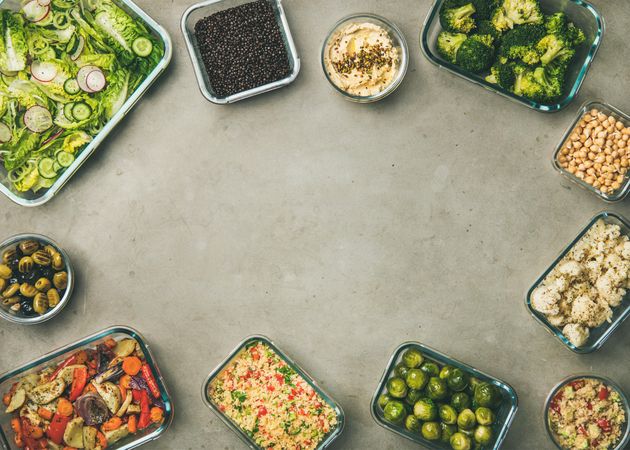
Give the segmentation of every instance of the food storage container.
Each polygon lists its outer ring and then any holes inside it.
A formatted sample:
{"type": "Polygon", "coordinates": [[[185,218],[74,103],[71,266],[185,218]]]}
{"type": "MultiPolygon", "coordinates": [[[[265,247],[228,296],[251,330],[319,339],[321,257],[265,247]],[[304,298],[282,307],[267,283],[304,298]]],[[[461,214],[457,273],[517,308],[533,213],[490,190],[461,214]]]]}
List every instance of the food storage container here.
{"type": "Polygon", "coordinates": [[[264,344],[271,348],[280,358],[309,384],[336,413],[338,423],[319,444],[316,450],[321,450],[329,447],[335,439],[339,437],[343,431],[345,420],[345,416],[341,406],[326,393],[323,389],[319,387],[316,381],[296,363],[281,350],[267,337],[260,335],[253,335],[244,339],[208,376],[202,386],[202,398],[205,404],[235,433],[236,433],[247,446],[252,449],[262,449],[241,428],[222,412],[216,404],[211,399],[209,393],[209,387],[212,382],[224,369],[227,366],[249,347],[258,343],[264,344]]]}
{"type": "Polygon", "coordinates": [[[554,168],[564,176],[581,187],[603,199],[605,201],[611,203],[620,201],[624,199],[630,190],[630,179],[627,173],[625,179],[621,187],[616,191],[611,194],[606,194],[572,174],[560,165],[558,158],[565,143],[569,138],[573,131],[581,120],[583,116],[591,110],[596,109],[609,116],[613,116],[616,119],[622,122],[627,126],[630,126],[630,116],[624,113],[613,106],[606,103],[600,100],[586,102],[579,110],[575,119],[567,129],[556,149],[554,152],[552,162],[554,168]]]}
{"type": "Polygon", "coordinates": [[[255,0],[207,0],[190,6],[184,13],[181,20],[181,28],[192,63],[199,87],[203,96],[212,103],[219,104],[228,104],[289,85],[297,78],[300,68],[300,62],[283,7],[281,0],[269,0],[275,13],[278,25],[282,34],[288,56],[291,74],[283,79],[225,97],[219,97],[215,92],[209,81],[205,66],[201,56],[194,28],[199,20],[221,11],[248,3],[255,0]]]}
{"type": "Polygon", "coordinates": [[[497,387],[502,393],[503,401],[496,413],[495,432],[493,442],[487,449],[499,449],[505,439],[518,408],[518,398],[514,389],[508,384],[421,343],[415,342],[406,342],[396,348],[387,365],[371,401],[371,413],[374,420],[381,426],[407,439],[431,449],[442,450],[451,447],[438,441],[429,441],[419,434],[408,431],[404,427],[387,421],[378,403],[379,396],[387,392],[386,387],[387,381],[391,378],[397,364],[401,362],[403,353],[409,349],[418,349],[426,359],[442,365],[448,365],[458,368],[482,381],[490,383],[497,387]]]}
{"type": "Polygon", "coordinates": [[[622,431],[622,435],[618,444],[609,450],[623,450],[630,441],[630,428],[628,422],[630,415],[630,411],[628,399],[618,385],[611,380],[605,377],[593,375],[574,375],[564,379],[555,386],[550,392],[545,402],[543,412],[544,424],[549,437],[558,450],[565,450],[556,441],[550,425],[549,410],[550,405],[557,392],[566,385],[576,380],[588,378],[598,380],[611,387],[619,393],[623,404],[623,408],[625,412],[626,422],[622,431]]]}
{"type": "Polygon", "coordinates": [[[525,105],[535,110],[545,112],[554,112],[565,108],[577,95],[599,47],[603,36],[605,26],[603,18],[591,3],[581,0],[540,0],[543,12],[547,13],[563,11],[572,22],[584,31],[587,40],[576,50],[576,54],[569,67],[566,82],[566,92],[556,103],[550,104],[539,103],[517,95],[497,85],[487,82],[482,75],[470,73],[442,58],[437,51],[437,37],[442,30],[439,20],[439,11],[445,0],[435,0],[425,20],[421,34],[421,49],[425,56],[434,64],[454,74],[521,104],[525,105]]]}
{"type": "Polygon", "coordinates": [[[324,73],[331,86],[348,100],[360,103],[371,103],[382,99],[386,97],[396,90],[404,78],[406,74],[408,66],[408,48],[406,40],[401,30],[393,23],[383,17],[377,15],[364,13],[347,16],[338,21],[333,27],[326,37],[323,43],[321,53],[321,62],[324,73]],[[334,35],[342,28],[352,23],[365,23],[365,22],[374,24],[381,27],[387,31],[399,53],[400,59],[398,63],[397,72],[395,77],[391,84],[382,91],[372,96],[358,96],[350,94],[339,87],[333,82],[326,68],[326,51],[329,43],[334,35]]]}
{"type": "MultiPolygon", "coordinates": [[[[148,344],[140,333],[132,328],[124,326],[114,326],[82,339],[56,350],[18,368],[0,376],[0,392],[7,392],[15,382],[19,381],[24,376],[39,371],[51,365],[59,364],[76,351],[94,348],[109,338],[119,340],[125,338],[132,338],[136,340],[144,354],[147,362],[155,376],[161,395],[161,400],[164,404],[164,422],[158,427],[152,425],[109,446],[108,450],[126,450],[138,447],[160,437],[168,428],[172,422],[174,413],[173,404],[158,366],[148,344]]],[[[3,410],[0,414],[0,442],[6,450],[20,450],[14,444],[12,431],[10,425],[11,414],[5,414],[3,410]]]]}
{"type": "MultiPolygon", "coordinates": [[[[7,172],[0,163],[0,191],[17,204],[30,207],[39,206],[51,200],[77,171],[116,126],[129,113],[132,108],[169,64],[172,54],[172,43],[167,31],[150,17],[131,0],[111,0],[133,17],[143,20],[150,32],[157,38],[163,42],[164,48],[164,55],[155,68],[136,90],[125,102],[121,108],[92,140],[76,157],[75,161],[62,174],[49,189],[42,189],[36,193],[30,192],[19,192],[15,190],[7,179],[7,172]]],[[[16,0],[0,1],[0,8],[9,9],[16,11],[20,9],[20,2],[16,0]]]]}
{"type": "Polygon", "coordinates": [[[20,241],[32,239],[40,242],[46,245],[51,245],[59,251],[65,263],[68,276],[68,286],[58,305],[43,315],[32,317],[28,317],[19,313],[15,313],[0,304],[0,316],[6,320],[16,323],[28,325],[43,323],[51,319],[60,313],[69,301],[73,291],[75,277],[74,273],[74,269],[68,254],[54,241],[48,237],[38,234],[21,234],[10,237],[0,244],[0,255],[8,248],[16,246],[20,241]]]}
{"type": "Polygon", "coordinates": [[[531,304],[531,296],[534,290],[543,282],[546,277],[598,220],[602,219],[605,223],[619,225],[623,235],[630,236],[630,223],[623,217],[611,212],[601,212],[592,218],[588,224],[578,235],[560,254],[553,262],[545,272],[541,275],[527,292],[525,304],[531,315],[553,335],[571,350],[577,353],[590,353],[599,349],[628,316],[630,313],[630,304],[627,300],[630,293],[625,296],[620,306],[613,308],[613,315],[610,323],[606,322],[599,327],[590,329],[590,336],[586,346],[580,347],[574,346],[562,333],[561,329],[550,324],[544,315],[534,310],[531,304]]]}

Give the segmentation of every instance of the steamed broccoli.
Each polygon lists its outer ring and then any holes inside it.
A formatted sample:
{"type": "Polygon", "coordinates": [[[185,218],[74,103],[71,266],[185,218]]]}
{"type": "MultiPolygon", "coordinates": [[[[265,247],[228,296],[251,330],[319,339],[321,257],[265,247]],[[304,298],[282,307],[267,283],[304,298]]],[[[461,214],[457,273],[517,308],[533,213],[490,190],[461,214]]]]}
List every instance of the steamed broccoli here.
{"type": "Polygon", "coordinates": [[[558,12],[545,17],[545,21],[544,24],[546,28],[548,33],[562,33],[567,31],[568,23],[566,15],[562,12],[558,12]]]}
{"type": "Polygon", "coordinates": [[[571,42],[567,39],[565,34],[553,33],[555,34],[549,34],[544,37],[537,43],[536,48],[541,55],[540,60],[543,65],[546,65],[555,60],[559,63],[568,63],[576,52],[572,47],[571,42]]]}
{"type": "Polygon", "coordinates": [[[456,60],[456,55],[460,47],[467,39],[467,35],[462,33],[451,33],[443,30],[438,36],[437,45],[437,49],[440,55],[450,62],[455,64],[456,60]]]}
{"type": "Polygon", "coordinates": [[[499,0],[470,0],[475,8],[476,12],[475,13],[475,18],[478,20],[486,20],[490,18],[494,10],[497,6],[499,0]]]}
{"type": "Polygon", "coordinates": [[[502,2],[492,15],[491,20],[497,30],[504,31],[514,28],[515,25],[532,24],[539,24],[543,23],[543,15],[538,0],[502,0],[502,2]]]}
{"type": "Polygon", "coordinates": [[[494,26],[490,20],[479,20],[477,23],[477,27],[475,31],[476,34],[485,35],[489,35],[495,40],[499,38],[501,34],[494,26]]]}
{"type": "Polygon", "coordinates": [[[564,84],[564,76],[560,76],[561,72],[548,73],[544,67],[538,67],[533,70],[524,66],[517,66],[515,70],[516,76],[514,87],[514,93],[524,96],[538,102],[545,103],[552,102],[562,95],[564,84]]]}
{"type": "Polygon", "coordinates": [[[545,36],[545,27],[541,25],[526,24],[515,28],[507,32],[503,37],[499,50],[499,57],[504,61],[509,59],[514,60],[520,59],[527,64],[531,65],[539,63],[540,56],[536,48],[537,43],[545,36]]]}
{"type": "Polygon", "coordinates": [[[443,29],[455,33],[459,32],[464,33],[469,33],[475,26],[474,20],[471,16],[476,12],[475,8],[472,3],[468,3],[461,6],[456,6],[451,2],[446,1],[442,7],[439,14],[441,24],[443,29]]]}
{"type": "Polygon", "coordinates": [[[489,82],[500,86],[511,91],[513,88],[516,76],[514,70],[515,64],[511,62],[505,63],[507,64],[495,63],[491,68],[491,73],[485,79],[489,82]]]}
{"type": "Polygon", "coordinates": [[[494,57],[494,48],[488,44],[488,36],[472,35],[463,42],[456,54],[456,63],[466,70],[477,73],[486,70],[492,65],[494,57]]]}
{"type": "Polygon", "coordinates": [[[568,40],[574,48],[582,44],[586,39],[584,32],[580,28],[576,27],[573,23],[569,23],[567,27],[566,36],[567,40],[568,40]]]}

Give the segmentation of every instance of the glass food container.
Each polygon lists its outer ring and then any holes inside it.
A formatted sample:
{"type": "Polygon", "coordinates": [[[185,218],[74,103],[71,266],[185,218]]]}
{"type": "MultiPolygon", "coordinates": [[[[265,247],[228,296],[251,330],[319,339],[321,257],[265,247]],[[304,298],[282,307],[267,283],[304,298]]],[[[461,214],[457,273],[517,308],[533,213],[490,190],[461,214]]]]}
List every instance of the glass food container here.
{"type": "Polygon", "coordinates": [[[565,143],[569,138],[573,131],[581,120],[583,116],[591,110],[595,109],[624,123],[626,127],[630,126],[630,116],[624,113],[613,106],[606,103],[600,100],[586,102],[579,110],[575,119],[567,130],[554,152],[552,162],[554,168],[564,176],[581,187],[594,194],[609,203],[617,202],[623,200],[627,195],[630,190],[630,179],[627,173],[625,176],[624,181],[621,187],[611,194],[606,194],[572,174],[560,165],[558,158],[565,143]]]}
{"type": "Polygon", "coordinates": [[[333,88],[347,99],[359,103],[369,103],[378,101],[386,97],[396,90],[400,85],[406,74],[408,66],[408,48],[406,40],[401,30],[393,23],[383,17],[372,14],[363,13],[347,16],[338,21],[326,37],[322,46],[321,55],[321,62],[323,70],[327,80],[333,88]],[[374,24],[386,30],[392,40],[394,46],[398,51],[399,59],[396,76],[392,81],[385,89],[378,93],[370,96],[359,96],[350,94],[335,84],[331,78],[326,67],[327,58],[326,51],[333,36],[342,28],[352,23],[367,23],[365,22],[374,24]]]}
{"type": "Polygon", "coordinates": [[[343,430],[345,422],[345,415],[340,405],[321,388],[318,385],[315,380],[281,350],[267,337],[260,335],[253,335],[246,338],[229,354],[227,358],[216,367],[208,376],[202,386],[202,398],[204,402],[233,432],[237,434],[248,447],[255,450],[263,449],[259,446],[234,422],[226,415],[219,408],[210,397],[209,392],[209,388],[213,380],[233,361],[250,346],[260,343],[267,345],[272,350],[291,368],[306,381],[325,402],[335,411],[338,423],[322,440],[316,450],[322,450],[329,447],[341,434],[343,430]]]}
{"type": "Polygon", "coordinates": [[[283,38],[288,56],[291,73],[283,79],[225,97],[219,97],[214,91],[208,78],[205,66],[200,53],[194,27],[199,20],[206,17],[227,9],[250,3],[255,0],[207,0],[190,6],[184,13],[181,20],[181,28],[201,93],[209,101],[216,104],[228,104],[289,85],[297,78],[300,68],[300,62],[281,0],[268,0],[272,6],[283,38]]]}
{"type": "MultiPolygon", "coordinates": [[[[33,207],[42,205],[51,200],[80,168],[107,136],[126,116],[154,82],[165,70],[170,62],[172,54],[172,45],[170,37],[166,30],[148,15],[131,0],[111,0],[133,17],[140,19],[147,25],[147,29],[158,39],[162,41],[164,48],[164,55],[155,68],[126,101],[121,108],[105,125],[102,129],[84,149],[77,155],[75,160],[54,183],[49,189],[42,189],[36,193],[30,192],[17,192],[7,178],[7,172],[2,164],[0,164],[0,191],[14,202],[22,206],[33,207]]],[[[19,0],[0,0],[0,8],[18,11],[21,4],[19,0]]]]}
{"type": "Polygon", "coordinates": [[[70,300],[73,290],[75,278],[73,265],[67,253],[54,241],[48,237],[37,234],[20,234],[11,237],[0,244],[0,256],[7,248],[16,246],[20,241],[32,239],[44,244],[53,246],[62,256],[68,276],[68,284],[63,296],[55,307],[41,316],[28,317],[22,314],[13,312],[7,307],[0,305],[0,316],[6,320],[15,323],[27,325],[39,324],[48,321],[60,313],[70,300]]]}
{"type": "Polygon", "coordinates": [[[598,220],[602,219],[605,223],[619,225],[622,234],[630,237],[630,223],[623,217],[611,212],[601,212],[592,218],[588,224],[578,235],[560,254],[549,267],[536,281],[527,293],[525,304],[530,314],[554,336],[573,352],[582,354],[594,352],[599,349],[630,314],[630,303],[628,300],[630,293],[626,294],[620,306],[613,308],[613,315],[610,323],[606,322],[602,325],[596,328],[591,328],[587,345],[581,347],[577,347],[570,342],[563,334],[561,329],[549,323],[545,316],[534,309],[531,303],[531,296],[533,292],[544,280],[548,275],[598,220]]]}
{"type": "MultiPolygon", "coordinates": [[[[12,385],[28,374],[37,372],[51,365],[59,364],[76,351],[93,348],[110,338],[117,340],[128,338],[132,338],[136,340],[144,354],[147,362],[154,375],[161,394],[161,400],[164,405],[164,422],[157,427],[152,425],[109,446],[108,450],[127,450],[135,448],[160,437],[168,428],[172,422],[174,413],[173,404],[156,361],[147,343],[140,333],[132,328],[124,326],[114,326],[82,339],[56,350],[18,368],[0,376],[0,393],[8,392],[12,385]]],[[[3,410],[0,414],[0,443],[6,450],[19,450],[13,439],[13,432],[10,426],[11,414],[6,414],[3,410]]]]}
{"type": "Polygon", "coordinates": [[[403,353],[409,349],[417,349],[428,360],[443,365],[447,365],[458,368],[482,381],[490,383],[499,389],[502,394],[503,400],[501,406],[496,412],[496,419],[494,427],[494,437],[490,446],[483,448],[494,449],[499,449],[505,439],[518,408],[518,397],[514,389],[508,384],[421,343],[415,342],[405,342],[396,349],[391,357],[381,378],[372,399],[370,408],[373,419],[381,426],[407,439],[431,449],[438,450],[450,449],[451,447],[439,441],[430,441],[426,439],[419,433],[413,433],[400,426],[387,421],[384,416],[383,411],[378,404],[379,396],[387,392],[386,385],[394,372],[396,365],[401,362],[403,353]]]}
{"type": "Polygon", "coordinates": [[[439,20],[439,11],[445,0],[435,0],[425,20],[421,34],[421,49],[425,56],[435,65],[516,102],[523,104],[535,110],[545,112],[553,112],[561,110],[567,106],[577,95],[600,45],[605,28],[603,18],[591,4],[582,0],[540,0],[543,12],[547,13],[560,11],[565,12],[571,22],[583,30],[587,40],[576,50],[576,54],[569,67],[566,82],[567,89],[563,96],[555,103],[551,104],[539,103],[519,96],[497,85],[487,82],[482,75],[470,73],[442,58],[437,51],[437,37],[442,30],[439,20]]]}
{"type": "Polygon", "coordinates": [[[574,381],[580,379],[595,379],[607,385],[617,391],[621,398],[626,417],[626,422],[621,432],[621,437],[618,443],[615,447],[610,448],[610,450],[623,450],[630,441],[630,428],[627,421],[630,420],[630,411],[628,399],[619,386],[611,380],[605,377],[593,375],[573,375],[562,380],[550,391],[545,402],[543,411],[544,425],[550,439],[556,448],[560,450],[564,450],[556,440],[551,428],[549,413],[550,406],[553,399],[561,388],[574,381]]]}

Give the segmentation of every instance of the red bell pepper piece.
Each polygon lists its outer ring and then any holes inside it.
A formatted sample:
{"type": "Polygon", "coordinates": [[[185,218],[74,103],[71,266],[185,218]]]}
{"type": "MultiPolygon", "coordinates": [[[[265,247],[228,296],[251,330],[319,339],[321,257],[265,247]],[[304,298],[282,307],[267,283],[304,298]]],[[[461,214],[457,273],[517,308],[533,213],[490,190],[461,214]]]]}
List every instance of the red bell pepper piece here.
{"type": "Polygon", "coordinates": [[[46,434],[50,440],[59,445],[62,445],[63,435],[67,425],[70,420],[70,416],[64,416],[58,413],[55,413],[47,430],[46,434]]]}
{"type": "Polygon", "coordinates": [[[607,388],[602,386],[599,391],[598,393],[598,397],[600,400],[604,400],[608,398],[609,392],[607,388]]]}
{"type": "MultiPolygon", "coordinates": [[[[24,445],[24,450],[37,450],[38,448],[37,440],[31,436],[29,430],[31,430],[31,426],[30,421],[26,418],[22,418],[22,437],[24,445]]],[[[63,432],[62,435],[63,437],[63,432]]]]}
{"type": "Polygon", "coordinates": [[[146,363],[141,366],[141,372],[142,376],[146,382],[152,395],[156,398],[160,398],[160,391],[158,387],[157,383],[153,375],[150,367],[146,363]]]}
{"type": "Polygon", "coordinates": [[[597,419],[597,425],[606,433],[610,432],[612,429],[612,428],[609,421],[606,419],[601,418],[603,419],[597,419]]]}
{"type": "MultiPolygon", "coordinates": [[[[140,394],[140,404],[141,410],[138,422],[138,429],[141,430],[147,427],[151,423],[150,416],[150,402],[148,394],[145,390],[141,390],[139,396],[140,394]]],[[[137,396],[132,393],[133,397],[137,396]]]]}
{"type": "Polygon", "coordinates": [[[57,367],[50,377],[50,381],[54,380],[61,371],[61,370],[70,365],[76,364],[77,360],[77,354],[75,353],[60,364],[57,367]]]}
{"type": "Polygon", "coordinates": [[[88,371],[86,366],[82,366],[74,369],[73,374],[73,379],[69,399],[71,402],[76,400],[82,393],[87,383],[88,375],[88,371]]]}

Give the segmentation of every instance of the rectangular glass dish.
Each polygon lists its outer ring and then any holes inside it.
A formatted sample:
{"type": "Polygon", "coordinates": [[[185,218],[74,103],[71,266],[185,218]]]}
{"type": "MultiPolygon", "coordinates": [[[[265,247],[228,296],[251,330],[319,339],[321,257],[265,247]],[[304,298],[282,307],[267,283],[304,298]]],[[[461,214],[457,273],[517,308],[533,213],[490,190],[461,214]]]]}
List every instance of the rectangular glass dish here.
{"type": "Polygon", "coordinates": [[[254,0],[207,0],[190,6],[184,13],[181,20],[181,28],[201,93],[209,101],[216,104],[228,104],[289,85],[297,78],[300,68],[300,62],[281,0],[269,0],[274,12],[287,51],[291,73],[283,79],[225,97],[217,96],[212,87],[207,74],[205,66],[200,53],[195,31],[195,24],[203,18],[224,10],[252,2],[254,0]]]}
{"type": "MultiPolygon", "coordinates": [[[[102,129],[92,140],[76,157],[74,161],[48,189],[42,189],[36,193],[30,192],[19,192],[13,188],[11,183],[7,178],[7,170],[0,164],[0,191],[14,202],[22,206],[32,207],[43,205],[54,197],[92,154],[105,138],[128,113],[154,82],[164,71],[170,62],[172,55],[172,43],[169,35],[166,30],[148,15],[131,0],[111,0],[118,6],[128,13],[135,19],[140,19],[145,23],[147,28],[157,39],[162,41],[164,48],[164,55],[154,69],[125,102],[118,112],[108,121],[102,129]]],[[[0,8],[8,9],[16,11],[20,10],[20,2],[16,0],[0,0],[0,8]]]]}
{"type": "MultiPolygon", "coordinates": [[[[155,377],[161,396],[160,398],[164,405],[164,422],[158,427],[150,426],[107,447],[111,450],[127,450],[135,448],[160,437],[169,427],[173,419],[174,413],[172,401],[156,361],[148,345],[140,333],[132,328],[123,326],[114,326],[82,339],[56,350],[18,368],[0,376],[0,392],[7,392],[13,384],[17,382],[26,375],[37,372],[49,366],[59,364],[76,351],[93,348],[110,338],[117,340],[131,338],[137,341],[155,377]]],[[[7,450],[19,450],[13,439],[13,432],[10,425],[11,414],[6,414],[3,409],[0,413],[0,445],[7,450]]]]}
{"type": "Polygon", "coordinates": [[[439,19],[439,11],[445,0],[435,0],[424,22],[421,34],[421,48],[423,53],[433,64],[469,81],[516,102],[527,106],[535,110],[545,112],[553,112],[561,110],[571,103],[578,93],[601,43],[605,27],[603,18],[591,4],[582,0],[540,0],[542,9],[545,14],[552,12],[564,12],[570,21],[583,30],[587,40],[576,49],[576,53],[569,67],[567,75],[566,86],[570,87],[556,103],[550,104],[542,104],[517,95],[497,85],[487,82],[483,76],[466,71],[441,57],[437,51],[437,36],[442,30],[439,19]]]}
{"type": "Polygon", "coordinates": [[[619,225],[622,235],[630,236],[630,223],[623,217],[611,212],[601,212],[592,218],[588,224],[578,235],[560,254],[549,267],[536,281],[528,291],[526,297],[525,303],[528,310],[534,319],[547,329],[547,331],[559,340],[568,348],[576,353],[584,354],[593,352],[599,349],[630,314],[630,291],[625,295],[621,303],[618,307],[612,309],[613,313],[610,323],[606,322],[602,325],[596,328],[591,328],[587,345],[581,347],[577,347],[570,342],[563,334],[561,329],[551,324],[544,315],[533,308],[531,302],[531,297],[534,290],[544,281],[547,276],[591,228],[598,220],[602,219],[605,223],[610,224],[619,225]]]}
{"type": "Polygon", "coordinates": [[[371,402],[370,408],[372,416],[376,423],[392,432],[423,446],[436,450],[451,449],[449,445],[436,441],[427,440],[422,435],[408,431],[404,426],[397,425],[387,421],[378,403],[379,396],[387,392],[386,386],[393,373],[397,364],[401,362],[403,353],[409,349],[416,349],[428,360],[443,365],[449,365],[462,370],[470,375],[495,386],[501,391],[503,399],[500,407],[496,412],[496,423],[501,424],[495,428],[496,432],[491,445],[483,448],[496,450],[500,447],[505,439],[518,408],[518,397],[514,389],[508,384],[444,354],[419,342],[405,342],[394,351],[379,382],[371,402]]]}
{"type": "Polygon", "coordinates": [[[316,450],[322,450],[329,447],[341,434],[343,430],[345,422],[345,415],[340,405],[321,388],[318,385],[315,380],[281,350],[267,337],[259,335],[254,335],[246,338],[229,354],[227,358],[216,367],[209,375],[202,386],[202,398],[204,402],[233,432],[237,434],[248,447],[255,450],[264,449],[256,444],[252,438],[224,413],[221,410],[213,401],[210,397],[209,390],[211,384],[215,378],[221,374],[225,368],[251,346],[260,343],[266,345],[274,352],[291,368],[306,381],[323,400],[332,408],[336,415],[337,420],[337,424],[321,441],[316,450]]]}
{"type": "Polygon", "coordinates": [[[617,120],[624,122],[625,126],[630,126],[630,116],[619,110],[613,106],[600,100],[594,100],[586,103],[581,107],[577,114],[575,119],[566,131],[553,154],[552,164],[558,172],[571,181],[609,203],[619,202],[625,198],[630,190],[630,177],[626,173],[622,186],[615,192],[610,195],[604,193],[571,173],[561,166],[558,159],[565,143],[569,138],[584,115],[594,108],[609,116],[613,116],[617,120]]]}

